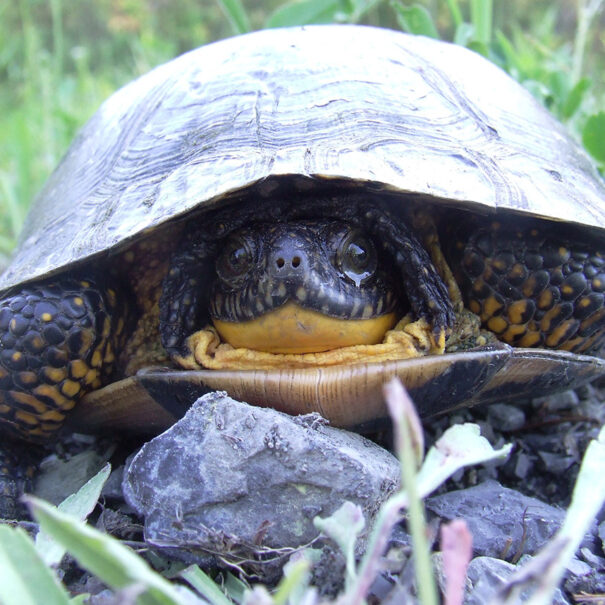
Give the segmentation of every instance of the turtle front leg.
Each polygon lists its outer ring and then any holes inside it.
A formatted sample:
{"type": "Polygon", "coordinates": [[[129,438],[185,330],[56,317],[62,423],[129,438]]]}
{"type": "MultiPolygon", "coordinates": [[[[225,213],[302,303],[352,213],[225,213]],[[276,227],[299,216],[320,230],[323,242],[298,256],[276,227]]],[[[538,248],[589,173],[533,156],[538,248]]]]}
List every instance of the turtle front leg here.
{"type": "Polygon", "coordinates": [[[216,244],[200,235],[196,242],[192,236],[188,237],[182,250],[173,256],[168,274],[164,279],[160,301],[160,331],[163,348],[174,358],[185,358],[191,354],[187,342],[188,337],[208,323],[209,317],[210,284],[214,274],[213,260],[216,255],[216,244]]]}
{"type": "Polygon", "coordinates": [[[114,289],[100,285],[91,280],[68,279],[29,285],[17,292],[11,292],[0,301],[0,434],[1,438],[0,455],[0,515],[7,515],[15,508],[14,501],[21,472],[9,450],[13,449],[12,441],[24,440],[35,443],[42,443],[51,439],[62,425],[66,415],[84,394],[98,388],[114,370],[117,353],[124,340],[126,324],[125,302],[114,289]]]}
{"type": "Polygon", "coordinates": [[[400,221],[396,221],[382,210],[372,211],[367,212],[365,217],[373,234],[393,260],[400,273],[407,298],[417,319],[425,319],[432,328],[432,334],[435,341],[443,341],[444,337],[450,333],[455,321],[455,315],[452,301],[447,286],[432,261],[429,254],[417,237],[400,221]]]}

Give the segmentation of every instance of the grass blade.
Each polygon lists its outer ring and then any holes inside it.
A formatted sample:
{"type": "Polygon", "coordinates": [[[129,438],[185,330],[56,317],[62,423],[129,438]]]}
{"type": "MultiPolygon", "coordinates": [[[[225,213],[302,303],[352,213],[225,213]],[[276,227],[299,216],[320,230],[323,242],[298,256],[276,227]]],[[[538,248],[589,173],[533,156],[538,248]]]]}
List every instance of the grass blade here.
{"type": "Polygon", "coordinates": [[[196,565],[191,565],[179,574],[200,594],[207,599],[214,605],[233,605],[233,601],[225,595],[217,584],[205,573],[196,565]]]}
{"type": "MultiPolygon", "coordinates": [[[[76,493],[71,495],[58,505],[58,509],[61,511],[71,515],[80,520],[85,520],[94,509],[99,498],[102,489],[109,476],[111,469],[110,465],[106,464],[104,468],[100,471],[79,489],[76,493]]],[[[37,534],[35,542],[36,548],[47,565],[59,564],[66,550],[65,547],[60,544],[45,532],[42,530],[37,534]]]]}
{"type": "Polygon", "coordinates": [[[603,165],[605,165],[605,112],[602,111],[589,117],[582,131],[582,140],[584,145],[594,158],[603,165]]]}
{"type": "Polygon", "coordinates": [[[184,602],[183,595],[165,579],[151,569],[145,561],[117,540],[62,512],[42,500],[30,496],[25,499],[34,517],[40,524],[41,528],[65,547],[81,566],[98,577],[106,584],[116,590],[136,585],[142,589],[137,601],[142,605],[180,605],[184,602]]]}
{"type": "Polygon", "coordinates": [[[471,0],[471,20],[475,28],[476,40],[484,45],[489,46],[492,36],[492,23],[493,7],[492,0],[471,0]]]}
{"type": "Polygon", "coordinates": [[[68,594],[42,559],[36,550],[30,537],[21,529],[2,525],[0,529],[0,602],[4,605],[38,605],[42,603],[46,605],[67,605],[69,601],[68,594]]]}
{"type": "Polygon", "coordinates": [[[457,0],[446,0],[454,25],[456,29],[460,27],[463,23],[463,17],[457,0]]]}
{"type": "Polygon", "coordinates": [[[329,23],[338,20],[343,21],[346,15],[340,0],[295,0],[294,2],[290,2],[283,5],[274,12],[268,19],[264,25],[268,28],[284,27],[317,23],[329,23]],[[342,18],[337,19],[338,15],[342,18]]]}
{"type": "Polygon", "coordinates": [[[397,20],[402,29],[410,33],[429,37],[439,39],[440,37],[431,15],[426,8],[420,5],[404,6],[399,1],[392,1],[391,5],[396,14],[397,20]]]}
{"type": "Polygon", "coordinates": [[[241,0],[217,0],[218,4],[228,19],[233,29],[235,34],[242,34],[251,31],[251,27],[248,17],[241,0]]]}

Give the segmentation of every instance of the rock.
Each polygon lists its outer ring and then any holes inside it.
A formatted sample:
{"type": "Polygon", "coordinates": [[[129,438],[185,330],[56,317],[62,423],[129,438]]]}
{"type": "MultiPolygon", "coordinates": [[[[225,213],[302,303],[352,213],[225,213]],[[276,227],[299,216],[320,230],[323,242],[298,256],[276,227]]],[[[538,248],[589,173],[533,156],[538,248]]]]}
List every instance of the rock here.
{"type": "MultiPolygon", "coordinates": [[[[500,588],[505,585],[512,573],[516,571],[516,566],[496,558],[482,556],[474,559],[470,562],[467,572],[467,578],[473,587],[467,594],[464,601],[465,605],[481,605],[492,602],[500,588]]],[[[553,605],[569,605],[569,601],[564,596],[561,590],[557,588],[552,601],[553,605]]],[[[520,594],[518,603],[528,602],[531,592],[528,590],[520,594]]]]}
{"type": "Polygon", "coordinates": [[[490,424],[497,427],[501,431],[514,431],[523,427],[526,421],[526,416],[522,410],[512,405],[500,403],[494,403],[488,407],[487,414],[487,418],[490,424]]]}
{"type": "Polygon", "coordinates": [[[426,499],[426,508],[439,517],[449,520],[456,518],[465,519],[473,536],[473,549],[475,554],[503,558],[535,553],[551,538],[561,525],[565,514],[563,510],[549,505],[537,499],[525,496],[516,491],[503,487],[495,481],[487,481],[477,486],[447,493],[426,499]]]}
{"type": "Polygon", "coordinates": [[[524,479],[530,473],[533,468],[533,463],[531,459],[528,455],[523,452],[519,452],[516,456],[514,467],[514,475],[520,479],[524,479]]]}
{"type": "Polygon", "coordinates": [[[573,456],[562,456],[559,454],[554,454],[550,452],[538,451],[538,454],[546,468],[552,473],[563,473],[572,467],[573,464],[577,462],[573,456]]]}
{"type": "Polygon", "coordinates": [[[398,462],[390,453],[358,435],[326,426],[314,415],[295,418],[270,409],[254,407],[234,400],[222,393],[210,393],[197,401],[182,420],[139,450],[125,473],[123,487],[126,499],[145,519],[145,537],[150,544],[170,549],[172,554],[187,561],[197,561],[204,552],[216,553],[228,558],[250,557],[265,549],[281,549],[310,543],[319,534],[312,522],[315,516],[327,517],[348,500],[361,506],[368,525],[382,503],[397,487],[400,473],[398,462]]]}
{"type": "Polygon", "coordinates": [[[535,407],[541,407],[547,404],[549,411],[575,410],[579,403],[580,399],[577,393],[573,390],[568,390],[543,397],[535,398],[532,402],[535,407]]]}
{"type": "Polygon", "coordinates": [[[36,479],[36,483],[34,493],[37,497],[42,498],[56,505],[63,501],[68,496],[76,492],[105,465],[106,459],[92,450],[88,450],[75,455],[69,459],[65,460],[52,456],[45,459],[40,466],[40,472],[36,479]]]}

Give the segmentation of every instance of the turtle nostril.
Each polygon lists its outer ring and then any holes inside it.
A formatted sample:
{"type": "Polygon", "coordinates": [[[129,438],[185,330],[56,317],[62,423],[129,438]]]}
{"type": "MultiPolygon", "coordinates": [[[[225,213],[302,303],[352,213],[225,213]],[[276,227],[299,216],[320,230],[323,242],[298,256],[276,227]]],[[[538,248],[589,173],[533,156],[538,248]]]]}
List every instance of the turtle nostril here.
{"type": "Polygon", "coordinates": [[[292,267],[296,268],[300,265],[301,261],[301,258],[297,256],[295,256],[292,260],[292,267]]]}
{"type": "Polygon", "coordinates": [[[285,263],[284,259],[280,257],[276,261],[276,266],[281,269],[285,264],[285,263]]]}

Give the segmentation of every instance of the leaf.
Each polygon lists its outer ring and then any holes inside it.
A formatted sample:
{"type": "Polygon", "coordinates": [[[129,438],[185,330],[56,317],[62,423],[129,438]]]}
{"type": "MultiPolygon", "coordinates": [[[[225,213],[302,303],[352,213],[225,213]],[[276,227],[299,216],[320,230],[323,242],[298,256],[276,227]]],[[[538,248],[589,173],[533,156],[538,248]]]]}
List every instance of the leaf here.
{"type": "Polygon", "coordinates": [[[283,568],[283,575],[278,585],[273,593],[273,598],[272,605],[284,605],[305,602],[305,595],[309,592],[314,593],[316,589],[309,589],[310,575],[311,568],[314,564],[319,562],[321,554],[319,550],[307,549],[303,551],[293,554],[283,568]]]}
{"type": "Polygon", "coordinates": [[[432,17],[426,8],[420,5],[404,6],[399,1],[392,1],[391,5],[396,14],[397,20],[402,29],[409,33],[427,36],[432,38],[439,39],[440,37],[433,21],[432,17]]]}
{"type": "Polygon", "coordinates": [[[350,1],[346,4],[350,4],[353,10],[351,11],[347,22],[353,23],[357,23],[364,15],[373,9],[381,4],[383,0],[348,0],[350,1]]]}
{"type": "Polygon", "coordinates": [[[199,594],[207,599],[214,605],[232,605],[233,601],[225,595],[217,583],[212,580],[207,574],[196,565],[192,565],[179,573],[199,594]]]}
{"type": "MultiPolygon", "coordinates": [[[[75,517],[80,520],[84,520],[93,511],[100,496],[101,491],[111,471],[111,466],[107,463],[104,468],[100,471],[79,489],[76,493],[69,496],[58,506],[58,509],[75,517]]],[[[35,541],[36,548],[47,565],[58,565],[65,553],[66,549],[45,532],[41,530],[37,535],[35,541]]]]}
{"type": "Polygon", "coordinates": [[[313,521],[316,528],[333,540],[338,546],[345,556],[347,573],[347,584],[349,584],[354,580],[355,574],[355,543],[359,535],[365,526],[365,522],[362,510],[359,506],[347,501],[342,506],[329,517],[325,518],[315,517],[313,521]]]}
{"type": "Polygon", "coordinates": [[[485,57],[489,57],[489,48],[483,41],[473,40],[468,43],[467,47],[477,53],[485,57]]]}
{"type": "Polygon", "coordinates": [[[352,12],[349,7],[345,6],[342,0],[296,0],[282,6],[273,13],[266,22],[266,28],[284,27],[317,23],[330,23],[336,21],[346,21],[351,18],[352,12]]]}
{"type": "Polygon", "coordinates": [[[469,23],[463,22],[456,29],[454,36],[453,42],[458,45],[467,47],[474,37],[474,29],[473,25],[469,23]]]}
{"type": "Polygon", "coordinates": [[[584,145],[591,155],[601,164],[605,164],[605,112],[601,112],[591,115],[586,122],[582,132],[582,140],[584,145]]]}
{"type": "Polygon", "coordinates": [[[570,119],[576,112],[580,106],[584,98],[586,93],[592,85],[592,81],[588,78],[583,78],[578,81],[569,93],[561,110],[561,114],[564,119],[570,119]]]}
{"type": "Polygon", "coordinates": [[[456,519],[442,525],[440,531],[443,562],[443,570],[445,578],[444,605],[462,605],[464,598],[467,568],[472,558],[472,536],[465,521],[461,519],[456,519]]]}
{"type": "Polygon", "coordinates": [[[504,605],[512,605],[519,602],[519,594],[530,587],[535,588],[530,598],[525,601],[529,605],[546,605],[553,602],[553,596],[563,577],[569,564],[580,545],[593,520],[601,509],[605,500],[605,475],[603,471],[605,464],[605,427],[602,427],[598,437],[590,442],[584,455],[574,489],[570,506],[567,510],[563,524],[557,533],[540,552],[508,578],[506,585],[501,589],[506,595],[505,599],[501,596],[498,602],[504,605]]]}
{"type": "Polygon", "coordinates": [[[42,603],[46,605],[69,605],[69,600],[68,594],[42,559],[36,550],[30,537],[21,529],[2,525],[0,529],[0,602],[4,605],[38,605],[42,603]]]}
{"type": "Polygon", "coordinates": [[[463,21],[462,13],[458,4],[458,0],[446,0],[449,9],[452,17],[453,22],[457,30],[464,24],[463,21]]]}
{"type": "Polygon", "coordinates": [[[242,34],[251,31],[251,29],[248,17],[241,0],[216,0],[231,24],[235,34],[242,34]]]}
{"type": "Polygon", "coordinates": [[[513,44],[503,32],[497,30],[496,35],[497,42],[506,62],[505,68],[510,73],[516,73],[525,76],[523,62],[513,44]]]}
{"type": "Polygon", "coordinates": [[[470,423],[451,426],[430,449],[417,476],[418,488],[421,497],[425,497],[448,478],[460,469],[466,466],[483,463],[496,459],[506,458],[511,451],[512,445],[508,444],[498,450],[494,450],[487,440],[480,435],[480,426],[470,423]]]}
{"type": "MultiPolygon", "coordinates": [[[[105,584],[117,590],[136,585],[141,589],[137,602],[143,605],[180,605],[184,603],[183,593],[150,568],[145,561],[117,540],[68,515],[49,504],[32,496],[24,497],[34,518],[40,523],[41,528],[65,547],[81,566],[101,579],[105,584]]],[[[191,594],[191,603],[195,598],[191,594]]]]}

